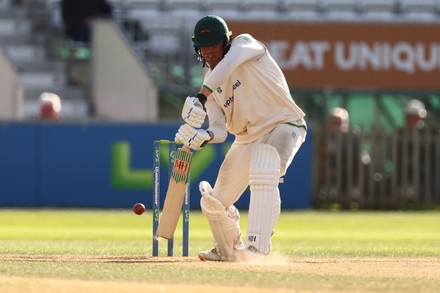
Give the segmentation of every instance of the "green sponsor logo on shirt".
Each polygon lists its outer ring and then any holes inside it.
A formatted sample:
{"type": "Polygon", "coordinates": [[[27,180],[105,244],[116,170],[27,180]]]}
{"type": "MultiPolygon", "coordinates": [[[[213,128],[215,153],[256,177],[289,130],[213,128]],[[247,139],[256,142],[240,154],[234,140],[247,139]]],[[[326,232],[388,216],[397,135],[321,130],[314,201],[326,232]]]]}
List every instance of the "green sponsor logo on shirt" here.
{"type": "Polygon", "coordinates": [[[219,87],[216,89],[219,94],[223,92],[222,91],[221,87],[219,87]]]}

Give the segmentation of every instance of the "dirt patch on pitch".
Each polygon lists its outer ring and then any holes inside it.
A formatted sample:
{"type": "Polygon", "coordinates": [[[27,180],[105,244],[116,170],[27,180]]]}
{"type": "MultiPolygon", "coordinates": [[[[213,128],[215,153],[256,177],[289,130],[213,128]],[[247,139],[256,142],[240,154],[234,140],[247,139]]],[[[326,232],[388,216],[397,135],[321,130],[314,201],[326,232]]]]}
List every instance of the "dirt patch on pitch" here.
{"type": "Polygon", "coordinates": [[[80,262],[125,263],[145,263],[172,264],[183,267],[200,267],[224,269],[251,270],[262,272],[271,272],[325,274],[364,276],[414,277],[440,279],[440,259],[436,258],[348,258],[345,257],[335,258],[298,257],[272,256],[267,262],[257,263],[247,263],[239,262],[235,263],[225,262],[202,262],[196,257],[166,257],[134,256],[70,255],[1,255],[0,259],[14,261],[62,262],[80,262]]]}
{"type": "Polygon", "coordinates": [[[17,261],[26,261],[53,262],[57,261],[68,262],[102,262],[125,263],[181,263],[200,262],[198,258],[192,257],[156,257],[139,255],[129,256],[114,256],[92,255],[25,255],[19,254],[15,255],[13,254],[11,255],[0,255],[0,259],[6,260],[17,261]]]}
{"type": "MultiPolygon", "coordinates": [[[[162,264],[171,264],[183,270],[193,268],[200,268],[224,270],[240,270],[255,271],[256,275],[267,272],[274,273],[287,273],[293,277],[299,274],[310,275],[317,277],[334,276],[372,277],[396,279],[408,278],[420,280],[423,284],[423,280],[440,280],[440,259],[434,258],[353,258],[344,257],[338,258],[294,257],[272,256],[268,262],[262,263],[236,263],[214,262],[201,262],[195,257],[155,257],[145,256],[59,255],[0,255],[0,260],[15,261],[58,262],[131,263],[162,264]]],[[[346,292],[342,290],[337,290],[330,288],[320,290],[306,291],[296,288],[276,288],[272,289],[266,288],[252,287],[252,283],[242,287],[234,287],[192,284],[160,284],[148,282],[81,280],[68,280],[49,278],[4,276],[0,273],[0,293],[13,292],[40,293],[71,293],[82,292],[104,293],[168,292],[173,293],[192,292],[215,293],[220,292],[261,293],[270,292],[325,293],[346,292]]],[[[382,292],[398,292],[391,289],[382,292]]],[[[367,292],[351,290],[350,292],[367,292]]],[[[427,290],[422,292],[434,292],[427,290]]]]}
{"type": "MultiPolygon", "coordinates": [[[[266,263],[233,263],[235,264],[206,262],[201,264],[197,264],[198,266],[202,265],[210,267],[214,266],[219,268],[238,269],[254,270],[262,272],[268,271],[273,272],[301,273],[323,275],[369,276],[380,277],[398,277],[419,278],[440,279],[440,259],[432,258],[297,258],[275,257],[266,263]]],[[[193,262],[188,265],[194,265],[193,262]]]]}

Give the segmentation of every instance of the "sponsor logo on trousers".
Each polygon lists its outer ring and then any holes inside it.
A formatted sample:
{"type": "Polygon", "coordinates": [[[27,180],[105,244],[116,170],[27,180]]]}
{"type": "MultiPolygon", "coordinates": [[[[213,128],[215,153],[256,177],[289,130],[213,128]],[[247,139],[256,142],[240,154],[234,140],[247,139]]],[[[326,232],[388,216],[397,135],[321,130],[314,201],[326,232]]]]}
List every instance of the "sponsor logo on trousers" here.
{"type": "Polygon", "coordinates": [[[256,242],[257,238],[257,236],[249,235],[248,237],[248,241],[251,242],[256,242]]]}

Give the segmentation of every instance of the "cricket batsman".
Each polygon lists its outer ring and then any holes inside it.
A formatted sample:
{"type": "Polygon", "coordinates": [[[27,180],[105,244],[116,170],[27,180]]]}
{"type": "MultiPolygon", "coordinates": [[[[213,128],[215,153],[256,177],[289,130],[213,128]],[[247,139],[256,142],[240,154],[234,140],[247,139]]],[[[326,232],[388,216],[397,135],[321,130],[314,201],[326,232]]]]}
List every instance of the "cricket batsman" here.
{"type": "Polygon", "coordinates": [[[202,261],[250,261],[266,259],[271,249],[271,237],[280,214],[281,203],[278,185],[306,137],[306,123],[304,119],[305,114],[292,99],[285,77],[265,46],[248,34],[243,34],[233,37],[225,21],[218,16],[210,15],[201,19],[196,23],[192,40],[199,61],[208,68],[204,81],[197,96],[187,96],[182,112],[182,117],[186,123],[180,127],[176,135],[176,140],[194,150],[199,150],[209,143],[223,143],[227,137],[228,132],[235,136],[234,142],[226,155],[213,188],[205,181],[200,182],[201,202],[201,210],[208,220],[214,242],[214,249],[200,252],[198,256],[202,261]],[[250,185],[250,204],[248,214],[248,229],[244,243],[242,239],[239,222],[239,212],[234,204],[242,195],[250,185]],[[210,126],[206,129],[201,128],[207,115],[210,126]]]}

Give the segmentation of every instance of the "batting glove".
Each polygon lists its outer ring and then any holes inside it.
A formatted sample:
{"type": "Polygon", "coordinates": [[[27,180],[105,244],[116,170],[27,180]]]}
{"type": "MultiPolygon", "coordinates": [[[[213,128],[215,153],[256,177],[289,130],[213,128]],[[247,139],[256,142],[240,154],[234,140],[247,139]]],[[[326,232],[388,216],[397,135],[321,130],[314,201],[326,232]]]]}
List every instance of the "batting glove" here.
{"type": "Polygon", "coordinates": [[[181,143],[193,150],[199,150],[204,147],[211,138],[210,134],[206,130],[202,129],[196,129],[187,124],[181,126],[176,134],[175,139],[176,142],[181,143]]]}
{"type": "Polygon", "coordinates": [[[203,105],[197,97],[188,96],[184,104],[182,111],[182,116],[183,120],[191,126],[195,128],[200,128],[203,124],[205,120],[206,114],[205,110],[203,109],[203,105]]]}

